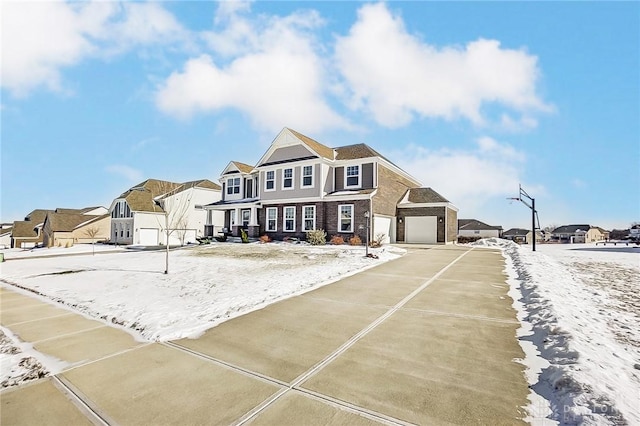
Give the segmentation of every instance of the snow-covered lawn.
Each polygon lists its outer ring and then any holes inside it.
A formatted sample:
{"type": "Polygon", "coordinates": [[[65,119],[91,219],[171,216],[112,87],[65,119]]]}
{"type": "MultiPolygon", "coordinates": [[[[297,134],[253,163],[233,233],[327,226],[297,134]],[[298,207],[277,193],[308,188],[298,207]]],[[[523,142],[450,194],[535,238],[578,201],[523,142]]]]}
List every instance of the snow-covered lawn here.
{"type": "Polygon", "coordinates": [[[275,301],[334,281],[363,269],[400,256],[404,250],[388,246],[373,251],[380,259],[364,258],[364,247],[336,246],[312,246],[300,244],[228,244],[208,245],[170,252],[170,274],[164,275],[164,252],[125,252],[112,254],[14,260],[3,263],[1,267],[3,284],[12,283],[51,299],[86,315],[133,330],[144,340],[163,341],[187,337],[196,337],[204,331],[232,317],[266,305],[275,301]]]}
{"type": "Polygon", "coordinates": [[[511,278],[512,290],[521,313],[523,349],[531,355],[531,346],[539,357],[528,356],[525,362],[530,368],[530,380],[533,390],[530,421],[536,424],[551,424],[550,419],[563,424],[625,424],[640,425],[640,248],[586,244],[562,245],[537,245],[537,251],[533,253],[530,246],[519,246],[503,240],[485,241],[481,244],[503,248],[511,278]]]}
{"type": "Polygon", "coordinates": [[[102,244],[76,244],[69,247],[53,247],[49,248],[45,247],[41,247],[29,249],[12,248],[0,250],[0,253],[4,254],[5,259],[11,259],[26,258],[46,256],[58,256],[63,255],[97,253],[116,252],[125,250],[125,246],[118,246],[102,244]]]}

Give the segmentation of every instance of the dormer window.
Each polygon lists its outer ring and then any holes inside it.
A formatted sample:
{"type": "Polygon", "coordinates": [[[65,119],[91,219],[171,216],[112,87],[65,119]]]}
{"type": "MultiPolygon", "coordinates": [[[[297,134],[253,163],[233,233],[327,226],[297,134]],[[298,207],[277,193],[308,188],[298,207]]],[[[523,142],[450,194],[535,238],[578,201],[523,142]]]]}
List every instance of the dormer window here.
{"type": "Polygon", "coordinates": [[[293,169],[291,168],[287,168],[283,170],[283,189],[292,189],[293,187],[293,169]]]}
{"type": "Polygon", "coordinates": [[[347,166],[345,170],[345,187],[360,187],[360,168],[358,164],[354,166],[347,166]]]}
{"type": "Polygon", "coordinates": [[[239,194],[240,192],[240,178],[231,178],[227,180],[227,193],[228,195],[235,194],[239,194]]]}
{"type": "Polygon", "coordinates": [[[265,177],[265,191],[271,191],[275,189],[275,171],[267,171],[265,177]]]}

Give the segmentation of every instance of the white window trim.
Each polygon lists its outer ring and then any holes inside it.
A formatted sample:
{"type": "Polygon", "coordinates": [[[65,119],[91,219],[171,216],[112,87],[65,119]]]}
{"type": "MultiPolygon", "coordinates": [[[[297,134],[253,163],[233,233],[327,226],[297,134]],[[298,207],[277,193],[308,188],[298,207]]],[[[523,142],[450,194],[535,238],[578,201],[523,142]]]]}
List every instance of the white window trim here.
{"type": "Polygon", "coordinates": [[[283,232],[287,232],[292,233],[296,232],[296,207],[294,206],[287,206],[283,207],[283,232]],[[291,230],[287,230],[286,228],[287,214],[286,216],[287,210],[288,209],[293,209],[293,229],[291,230]]]}
{"type": "Polygon", "coordinates": [[[295,169],[292,167],[282,168],[282,182],[281,186],[283,191],[293,190],[295,187],[295,183],[294,185],[295,179],[295,169]],[[285,170],[287,170],[290,169],[291,171],[291,187],[288,188],[284,186],[285,180],[285,170]]]}
{"type": "Polygon", "coordinates": [[[236,210],[230,210],[230,227],[232,227],[236,225],[236,210]]]}
{"type": "Polygon", "coordinates": [[[361,186],[362,165],[358,164],[353,164],[355,165],[344,166],[344,187],[345,189],[356,188],[360,188],[361,186]],[[348,167],[358,167],[358,183],[355,185],[348,185],[348,178],[347,173],[348,167]]]}
{"type": "Polygon", "coordinates": [[[277,232],[277,226],[278,214],[277,207],[267,207],[266,210],[266,224],[265,230],[269,232],[277,232]],[[269,217],[269,211],[272,211],[271,210],[275,211],[275,217],[274,221],[275,229],[270,229],[269,227],[269,223],[271,219],[269,217]]]}
{"type": "Polygon", "coordinates": [[[354,233],[354,213],[355,209],[353,204],[341,204],[343,205],[338,205],[338,228],[337,232],[340,233],[354,233]],[[348,207],[346,206],[351,207],[351,227],[350,225],[351,230],[349,231],[344,231],[342,230],[341,213],[342,207],[348,207]]]}
{"type": "Polygon", "coordinates": [[[227,194],[225,195],[238,195],[242,193],[242,179],[238,177],[234,177],[232,178],[228,178],[227,181],[227,188],[226,186],[227,194]],[[230,186],[230,182],[233,183],[234,179],[238,179],[238,185],[236,186],[235,184],[231,185],[230,186]],[[230,188],[235,188],[237,187],[238,188],[238,192],[232,191],[229,193],[230,188]]]}
{"type": "Polygon", "coordinates": [[[302,229],[305,232],[317,229],[316,228],[316,206],[314,205],[305,205],[307,206],[302,206],[302,229]],[[306,221],[307,219],[305,215],[305,209],[308,208],[313,208],[313,225],[311,229],[306,228],[306,221]]]}
{"type": "Polygon", "coordinates": [[[300,171],[301,169],[301,173],[300,187],[303,188],[313,188],[315,185],[315,166],[313,165],[302,165],[300,171]],[[307,167],[311,167],[311,184],[309,185],[305,185],[304,182],[305,175],[304,174],[304,168],[307,167]]]}
{"type": "Polygon", "coordinates": [[[272,171],[265,171],[264,187],[264,191],[267,192],[271,192],[276,190],[276,171],[274,170],[272,171]],[[273,174],[273,180],[272,178],[273,183],[273,187],[272,189],[268,189],[267,186],[267,182],[270,180],[267,178],[267,174],[268,172],[272,172],[273,174]]]}

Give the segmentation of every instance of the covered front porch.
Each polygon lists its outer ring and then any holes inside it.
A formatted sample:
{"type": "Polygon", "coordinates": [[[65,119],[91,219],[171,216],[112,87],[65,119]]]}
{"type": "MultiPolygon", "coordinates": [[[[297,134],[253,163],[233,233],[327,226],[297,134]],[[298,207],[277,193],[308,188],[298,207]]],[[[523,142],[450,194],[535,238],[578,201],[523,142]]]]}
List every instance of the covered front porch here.
{"type": "Polygon", "coordinates": [[[215,237],[221,234],[236,237],[241,237],[241,229],[244,229],[248,236],[252,238],[256,238],[260,236],[259,212],[261,207],[257,199],[243,201],[221,201],[205,206],[206,210],[220,211],[224,211],[224,226],[221,228],[217,226],[209,225],[205,225],[205,236],[215,237]]]}

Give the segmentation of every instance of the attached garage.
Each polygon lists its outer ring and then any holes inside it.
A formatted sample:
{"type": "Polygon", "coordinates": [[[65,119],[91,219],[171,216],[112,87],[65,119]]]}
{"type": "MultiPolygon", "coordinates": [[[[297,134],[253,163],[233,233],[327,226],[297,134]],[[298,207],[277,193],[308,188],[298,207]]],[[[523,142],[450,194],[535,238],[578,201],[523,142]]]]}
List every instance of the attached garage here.
{"type": "Polygon", "coordinates": [[[416,216],[412,217],[408,216],[405,219],[405,242],[410,243],[437,244],[437,217],[433,216],[416,216]]]}
{"type": "Polygon", "coordinates": [[[158,236],[159,232],[158,229],[142,228],[139,231],[139,245],[152,246],[158,245],[158,236]]]}
{"type": "Polygon", "coordinates": [[[404,196],[397,206],[396,233],[396,242],[432,244],[449,244],[455,242],[457,238],[457,208],[442,196],[430,188],[412,188],[406,192],[404,196]]]}

